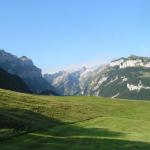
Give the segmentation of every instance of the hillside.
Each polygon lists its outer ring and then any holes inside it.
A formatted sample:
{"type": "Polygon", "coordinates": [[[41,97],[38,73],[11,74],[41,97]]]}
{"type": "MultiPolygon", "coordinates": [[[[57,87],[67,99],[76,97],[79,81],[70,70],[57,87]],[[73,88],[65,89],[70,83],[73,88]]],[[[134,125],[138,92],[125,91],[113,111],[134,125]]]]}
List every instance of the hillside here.
{"type": "Polygon", "coordinates": [[[45,74],[44,77],[49,83],[55,87],[55,89],[61,93],[61,95],[84,95],[86,90],[89,83],[93,78],[93,76],[97,75],[100,72],[105,68],[105,65],[101,65],[103,66],[87,68],[86,67],[82,67],[78,69],[68,70],[64,71],[60,71],[56,73],[52,74],[45,74]]]}
{"type": "Polygon", "coordinates": [[[95,150],[99,149],[106,150],[150,150],[150,101],[122,100],[98,97],[84,97],[80,96],[74,97],[58,97],[42,96],[23,94],[5,90],[0,90],[0,148],[3,150],[30,150],[34,149],[43,150],[50,150],[48,149],[57,150],[80,150],[84,149],[89,150],[95,150]]]}
{"type": "Polygon", "coordinates": [[[32,92],[30,90],[24,81],[19,77],[15,75],[12,75],[0,68],[0,88],[7,89],[20,92],[28,93],[32,92]]]}
{"type": "Polygon", "coordinates": [[[41,69],[40,69],[34,65],[33,61],[29,58],[25,56],[19,57],[16,56],[12,54],[8,53],[3,50],[0,49],[0,67],[9,73],[12,74],[16,75],[23,79],[24,81],[28,86],[32,92],[37,92],[35,93],[41,92],[47,90],[53,90],[53,88],[42,76],[41,69]]]}
{"type": "Polygon", "coordinates": [[[109,64],[95,68],[86,68],[84,67],[76,71],[72,72],[63,71],[50,75],[45,75],[45,77],[49,82],[51,84],[59,91],[60,91],[62,95],[70,95],[99,96],[115,98],[130,99],[141,99],[150,100],[150,58],[146,57],[141,57],[132,55],[127,58],[120,58],[109,63],[109,64]]]}

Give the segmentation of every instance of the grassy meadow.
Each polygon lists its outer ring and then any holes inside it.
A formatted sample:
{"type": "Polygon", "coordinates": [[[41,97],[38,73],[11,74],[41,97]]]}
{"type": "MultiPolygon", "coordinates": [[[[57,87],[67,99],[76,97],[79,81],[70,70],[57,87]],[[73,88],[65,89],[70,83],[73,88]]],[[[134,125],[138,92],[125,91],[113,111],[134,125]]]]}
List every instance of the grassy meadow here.
{"type": "Polygon", "coordinates": [[[150,101],[134,100],[124,100],[105,98],[100,97],[66,96],[43,96],[26,94],[9,91],[0,89],[0,150],[70,150],[150,150],[150,101]]]}

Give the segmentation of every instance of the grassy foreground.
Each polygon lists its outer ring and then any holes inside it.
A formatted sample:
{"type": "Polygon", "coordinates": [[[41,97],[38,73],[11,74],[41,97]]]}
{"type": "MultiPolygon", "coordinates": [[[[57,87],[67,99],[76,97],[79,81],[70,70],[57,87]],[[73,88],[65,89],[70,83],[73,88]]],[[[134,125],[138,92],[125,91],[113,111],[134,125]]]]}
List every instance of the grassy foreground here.
{"type": "Polygon", "coordinates": [[[23,94],[0,89],[0,149],[3,150],[69,150],[150,150],[150,102],[148,101],[114,100],[106,98],[92,97],[58,97],[40,96],[23,94]]]}

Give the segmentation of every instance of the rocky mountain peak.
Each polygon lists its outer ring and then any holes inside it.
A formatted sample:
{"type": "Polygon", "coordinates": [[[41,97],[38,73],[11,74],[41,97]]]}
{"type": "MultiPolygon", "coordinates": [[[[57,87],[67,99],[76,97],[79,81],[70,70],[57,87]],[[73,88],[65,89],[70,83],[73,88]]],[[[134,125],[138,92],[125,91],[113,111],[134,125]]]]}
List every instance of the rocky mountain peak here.
{"type": "Polygon", "coordinates": [[[29,65],[33,65],[33,63],[31,59],[25,56],[23,56],[19,58],[20,60],[29,65]]]}
{"type": "Polygon", "coordinates": [[[2,65],[6,63],[7,62],[9,62],[16,61],[17,57],[11,54],[4,51],[5,50],[0,50],[0,64],[2,64],[2,65]]]}
{"type": "Polygon", "coordinates": [[[131,55],[126,59],[137,59],[142,58],[136,55],[133,54],[131,55]]]}
{"type": "Polygon", "coordinates": [[[112,61],[110,64],[101,66],[94,68],[83,67],[77,70],[67,73],[69,74],[63,73],[62,73],[50,75],[47,74],[45,77],[49,82],[51,84],[63,95],[86,95],[101,96],[115,98],[140,99],[150,99],[150,58],[132,55],[126,58],[122,57],[118,59],[112,61]]]}
{"type": "Polygon", "coordinates": [[[0,49],[0,55],[2,55],[6,53],[4,50],[0,49]]]}
{"type": "Polygon", "coordinates": [[[40,69],[34,65],[31,59],[25,56],[20,57],[20,58],[16,56],[6,52],[4,50],[0,50],[0,67],[6,71],[11,74],[16,75],[23,79],[30,89],[35,92],[40,92],[45,90],[49,90],[51,87],[49,83],[43,78],[41,73],[41,69],[40,69]]]}
{"type": "Polygon", "coordinates": [[[132,55],[126,58],[123,58],[123,57],[119,59],[113,61],[108,65],[111,67],[116,67],[116,66],[120,68],[136,67],[141,67],[150,68],[150,58],[146,57],[141,57],[134,55],[132,55]]]}
{"type": "Polygon", "coordinates": [[[27,57],[27,56],[23,56],[19,58],[23,61],[25,61],[32,60],[27,57]]]}
{"type": "Polygon", "coordinates": [[[84,65],[81,69],[83,72],[87,70],[87,69],[84,65]]]}

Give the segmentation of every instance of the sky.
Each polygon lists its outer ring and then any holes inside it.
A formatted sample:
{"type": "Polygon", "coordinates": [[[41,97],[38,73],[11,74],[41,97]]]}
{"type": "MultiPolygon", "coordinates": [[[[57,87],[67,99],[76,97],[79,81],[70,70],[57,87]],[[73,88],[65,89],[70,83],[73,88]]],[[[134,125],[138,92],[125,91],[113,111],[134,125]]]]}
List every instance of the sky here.
{"type": "Polygon", "coordinates": [[[0,49],[3,49],[15,55],[19,56],[26,55],[34,61],[35,65],[41,68],[46,72],[47,71],[52,72],[66,68],[75,67],[85,65],[89,66],[106,63],[114,59],[121,57],[126,57],[132,54],[143,56],[150,56],[150,1],[148,0],[0,0],[0,49]]]}

